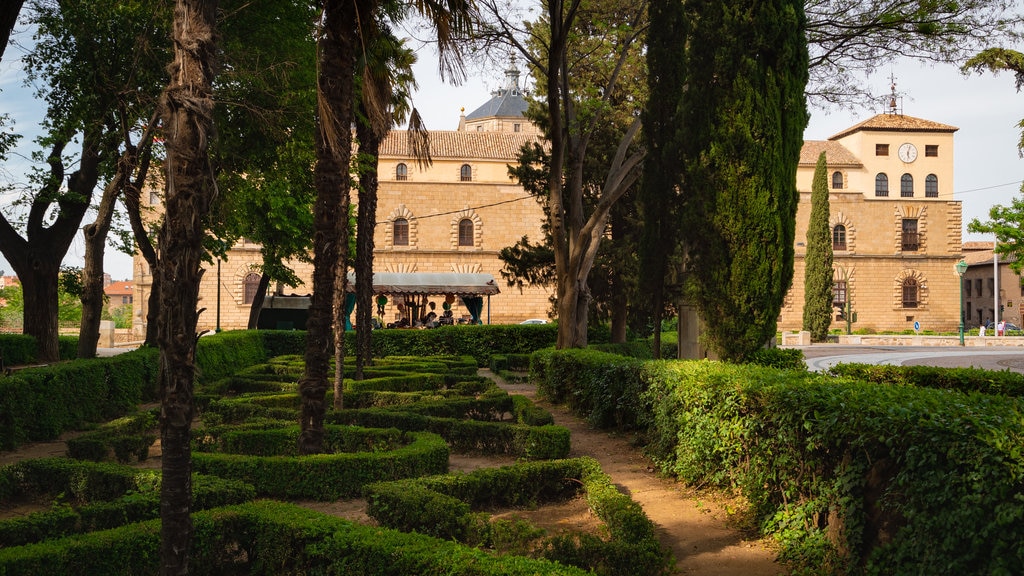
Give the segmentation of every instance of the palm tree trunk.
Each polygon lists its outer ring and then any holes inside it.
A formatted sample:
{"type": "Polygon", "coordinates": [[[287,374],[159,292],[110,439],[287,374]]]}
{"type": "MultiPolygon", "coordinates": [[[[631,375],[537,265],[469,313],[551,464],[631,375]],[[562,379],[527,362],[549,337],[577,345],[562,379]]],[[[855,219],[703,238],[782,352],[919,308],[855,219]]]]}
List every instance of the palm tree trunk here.
{"type": "MultiPolygon", "coordinates": [[[[374,237],[377,197],[379,178],[376,170],[368,170],[361,174],[358,197],[356,268],[356,380],[362,380],[365,366],[371,364],[372,356],[372,317],[374,308],[373,297],[373,265],[374,237]]],[[[357,127],[361,153],[369,155],[376,159],[378,155],[381,139],[376,130],[360,122],[357,127]]]]}
{"type": "Polygon", "coordinates": [[[166,170],[165,219],[158,240],[160,259],[154,275],[159,277],[159,319],[162,467],[161,498],[161,576],[188,574],[192,526],[190,517],[191,479],[190,428],[194,413],[193,388],[195,365],[197,310],[204,220],[213,197],[214,185],[208,152],[213,123],[212,85],[216,52],[216,0],[176,0],[173,34],[175,57],[169,68],[170,80],[161,100],[162,118],[166,133],[166,170]]]}
{"type": "Polygon", "coordinates": [[[322,451],[325,404],[330,354],[332,318],[331,310],[339,250],[340,226],[344,225],[340,213],[343,193],[347,193],[350,183],[348,168],[350,156],[354,66],[356,53],[356,14],[354,2],[339,0],[326,0],[324,4],[323,27],[320,33],[316,151],[317,157],[314,173],[317,198],[314,210],[314,256],[313,293],[307,323],[307,347],[305,353],[305,372],[299,383],[301,400],[298,448],[301,454],[312,454],[322,451]]]}

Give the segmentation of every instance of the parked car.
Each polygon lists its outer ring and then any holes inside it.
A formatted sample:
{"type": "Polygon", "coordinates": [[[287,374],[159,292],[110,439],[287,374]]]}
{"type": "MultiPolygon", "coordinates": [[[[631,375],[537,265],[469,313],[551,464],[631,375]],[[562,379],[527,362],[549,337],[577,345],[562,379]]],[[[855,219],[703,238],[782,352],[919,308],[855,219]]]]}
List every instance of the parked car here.
{"type": "Polygon", "coordinates": [[[545,319],[528,319],[520,322],[521,325],[542,324],[547,324],[549,320],[545,319]]]}

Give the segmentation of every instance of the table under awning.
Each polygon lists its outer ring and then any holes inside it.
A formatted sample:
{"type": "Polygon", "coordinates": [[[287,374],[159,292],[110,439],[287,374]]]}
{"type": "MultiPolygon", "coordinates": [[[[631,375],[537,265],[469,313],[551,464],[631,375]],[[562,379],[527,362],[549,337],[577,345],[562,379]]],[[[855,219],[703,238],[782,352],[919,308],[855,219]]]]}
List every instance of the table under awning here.
{"type": "MultiPolygon", "coordinates": [[[[373,277],[373,294],[398,294],[437,295],[446,294],[478,296],[491,295],[500,293],[497,283],[491,274],[479,273],[406,273],[374,272],[373,277]]],[[[355,272],[348,272],[348,292],[355,292],[355,272]]]]}
{"type": "MultiPolygon", "coordinates": [[[[488,322],[490,324],[490,295],[501,293],[493,275],[484,273],[409,273],[373,272],[373,295],[383,295],[402,296],[411,309],[408,320],[410,325],[419,317],[419,311],[425,310],[428,295],[458,296],[462,300],[470,314],[472,323],[482,323],[481,314],[483,310],[483,297],[487,296],[488,322]]],[[[349,271],[345,312],[346,318],[354,307],[354,295],[356,284],[355,273],[349,271]]]]}

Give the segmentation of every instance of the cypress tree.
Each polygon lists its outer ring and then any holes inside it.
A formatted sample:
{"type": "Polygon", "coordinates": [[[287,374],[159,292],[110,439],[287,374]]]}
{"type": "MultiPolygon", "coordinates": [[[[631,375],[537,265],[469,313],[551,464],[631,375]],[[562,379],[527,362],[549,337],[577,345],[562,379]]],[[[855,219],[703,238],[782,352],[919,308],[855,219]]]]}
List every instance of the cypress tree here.
{"type": "Polygon", "coordinates": [[[643,324],[653,327],[654,344],[652,348],[657,358],[660,354],[660,323],[665,297],[665,284],[670,258],[678,245],[679,175],[679,128],[677,114],[678,104],[685,82],[680,39],[685,37],[686,22],[683,3],[676,0],[651,0],[648,5],[650,25],[647,41],[647,55],[649,97],[643,116],[646,152],[643,178],[637,198],[637,209],[643,224],[639,232],[638,252],[640,268],[638,284],[641,295],[634,307],[635,313],[643,316],[643,324]]]}
{"type": "Polygon", "coordinates": [[[811,211],[806,240],[803,323],[803,329],[809,331],[812,342],[824,342],[827,337],[832,315],[833,259],[829,222],[829,193],[827,183],[827,174],[826,155],[823,151],[819,156],[813,178],[811,201],[811,211]]]}
{"type": "Polygon", "coordinates": [[[799,200],[794,181],[807,117],[804,89],[809,75],[803,4],[800,0],[691,0],[687,2],[693,24],[686,46],[687,89],[683,92],[681,127],[685,135],[682,145],[683,179],[687,205],[681,227],[693,271],[691,291],[706,326],[706,343],[724,359],[743,360],[775,336],[778,315],[793,275],[796,206],[799,200]]]}

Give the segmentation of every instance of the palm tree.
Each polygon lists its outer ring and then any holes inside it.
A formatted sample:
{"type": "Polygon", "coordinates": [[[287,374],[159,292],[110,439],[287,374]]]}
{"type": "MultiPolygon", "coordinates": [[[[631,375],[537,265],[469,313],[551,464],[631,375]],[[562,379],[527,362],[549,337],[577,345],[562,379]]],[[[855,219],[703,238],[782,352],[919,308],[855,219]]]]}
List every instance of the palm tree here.
{"type": "Polygon", "coordinates": [[[160,109],[166,140],[166,163],[165,220],[159,234],[160,259],[155,274],[161,277],[159,326],[161,411],[160,422],[162,450],[161,515],[161,575],[187,574],[192,527],[190,518],[191,476],[190,428],[194,410],[192,394],[194,381],[198,291],[201,275],[202,240],[205,232],[203,224],[215,191],[208,150],[213,122],[212,86],[216,59],[216,0],[176,0],[173,25],[174,59],[168,69],[170,80],[161,98],[160,109]]]}
{"type": "Polygon", "coordinates": [[[367,43],[368,50],[358,88],[362,97],[357,103],[357,116],[356,131],[360,152],[373,166],[361,173],[358,192],[358,209],[355,270],[356,274],[356,380],[362,379],[364,366],[370,363],[372,354],[371,327],[373,308],[373,289],[372,285],[374,238],[378,184],[377,161],[381,141],[392,127],[410,117],[408,137],[411,151],[421,163],[430,164],[429,138],[418,112],[410,107],[411,93],[416,86],[411,67],[416,61],[415,53],[404,45],[389,28],[380,25],[371,41],[367,43]],[[384,113],[374,113],[375,109],[384,113]]]}
{"type": "MultiPolygon", "coordinates": [[[[322,445],[332,320],[332,294],[335,284],[342,225],[348,222],[338,214],[351,184],[348,168],[351,157],[351,127],[354,119],[353,96],[357,60],[378,28],[378,19],[399,20],[413,12],[423,16],[435,29],[442,77],[462,79],[464,72],[456,40],[471,29],[475,16],[473,0],[416,0],[408,5],[393,0],[383,3],[373,0],[322,0],[322,12],[317,31],[319,65],[315,181],[317,199],[314,210],[314,256],[313,293],[307,323],[307,347],[305,353],[305,372],[299,383],[301,397],[299,451],[304,454],[320,452],[322,445]]],[[[368,104],[367,117],[383,115],[382,100],[364,97],[363,102],[368,104]]]]}

